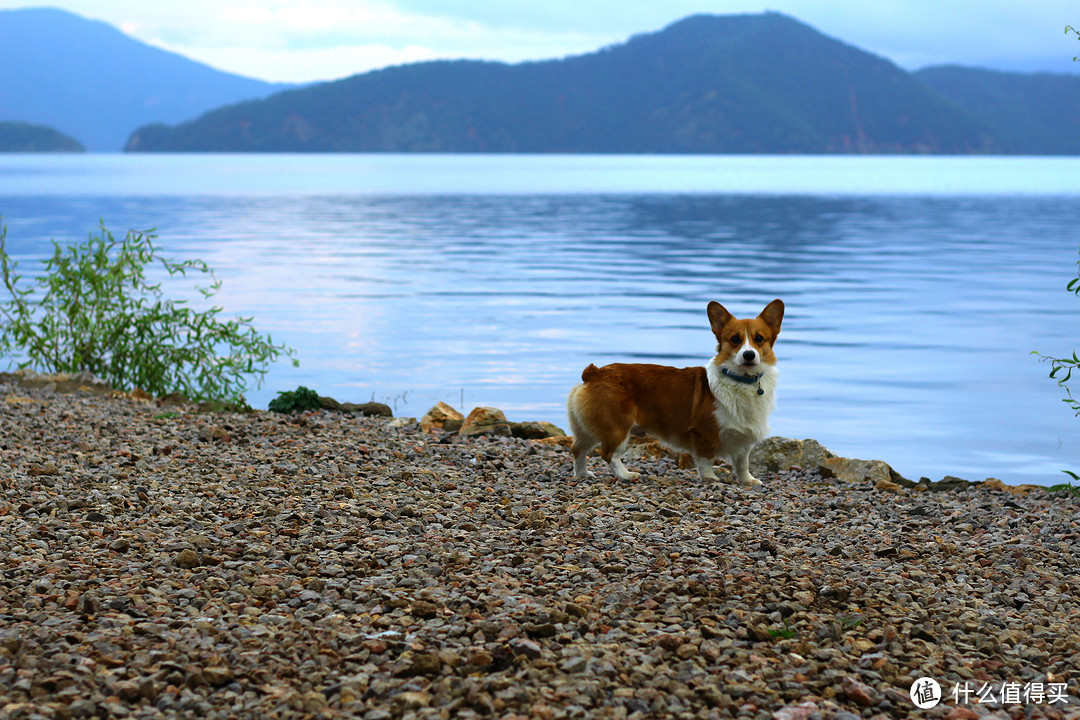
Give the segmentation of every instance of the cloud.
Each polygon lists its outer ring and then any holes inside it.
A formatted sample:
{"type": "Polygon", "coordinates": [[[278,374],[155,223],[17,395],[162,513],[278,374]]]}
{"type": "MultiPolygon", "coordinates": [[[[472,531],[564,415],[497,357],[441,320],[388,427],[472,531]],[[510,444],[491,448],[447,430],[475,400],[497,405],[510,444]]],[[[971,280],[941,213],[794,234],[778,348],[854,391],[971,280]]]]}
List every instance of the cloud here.
{"type": "Polygon", "coordinates": [[[441,55],[433,49],[422,46],[397,47],[384,45],[370,44],[307,49],[235,47],[193,48],[174,46],[165,48],[189,57],[195,57],[210,66],[239,74],[277,82],[305,83],[320,80],[333,80],[388,66],[440,59],[441,55]]]}
{"type": "Polygon", "coordinates": [[[152,13],[131,6],[118,24],[138,39],[231,72],[274,81],[301,82],[339,78],[390,65],[436,59],[470,58],[515,61],[556,57],[593,50],[607,42],[607,37],[572,31],[555,32],[527,27],[501,29],[471,18],[413,12],[385,2],[304,2],[293,0],[254,3],[188,0],[179,11],[175,7],[152,13]]]}

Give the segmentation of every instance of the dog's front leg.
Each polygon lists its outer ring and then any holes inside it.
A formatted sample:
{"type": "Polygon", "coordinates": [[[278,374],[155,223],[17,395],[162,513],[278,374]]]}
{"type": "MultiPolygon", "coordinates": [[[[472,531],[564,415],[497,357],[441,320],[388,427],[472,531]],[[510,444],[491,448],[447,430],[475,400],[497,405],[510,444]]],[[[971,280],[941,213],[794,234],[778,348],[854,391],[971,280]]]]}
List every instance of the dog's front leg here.
{"type": "Polygon", "coordinates": [[[761,485],[760,481],[749,472],[749,450],[744,452],[737,454],[733,459],[736,478],[741,485],[751,487],[761,485]]]}

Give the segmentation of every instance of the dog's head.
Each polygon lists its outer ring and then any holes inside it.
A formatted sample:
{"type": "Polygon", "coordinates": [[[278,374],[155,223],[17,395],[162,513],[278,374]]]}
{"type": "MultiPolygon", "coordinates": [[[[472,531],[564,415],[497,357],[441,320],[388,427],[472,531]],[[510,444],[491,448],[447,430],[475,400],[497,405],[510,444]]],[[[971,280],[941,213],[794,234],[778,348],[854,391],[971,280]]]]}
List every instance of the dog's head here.
{"type": "Polygon", "coordinates": [[[781,328],[785,307],[779,298],[769,303],[756,318],[737,319],[719,303],[714,301],[709,303],[707,310],[712,330],[718,342],[717,361],[746,374],[752,374],[761,363],[772,365],[776,363],[773,347],[781,328]]]}

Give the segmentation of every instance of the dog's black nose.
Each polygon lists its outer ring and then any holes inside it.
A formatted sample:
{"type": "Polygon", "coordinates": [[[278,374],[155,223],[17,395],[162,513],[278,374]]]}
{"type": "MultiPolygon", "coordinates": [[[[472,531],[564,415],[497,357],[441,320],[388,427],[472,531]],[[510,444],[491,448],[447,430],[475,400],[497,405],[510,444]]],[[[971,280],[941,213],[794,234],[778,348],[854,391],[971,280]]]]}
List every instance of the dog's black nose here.
{"type": "Polygon", "coordinates": [[[743,352],[743,357],[745,361],[750,362],[754,361],[756,359],[756,355],[755,351],[751,350],[747,350],[743,352]]]}

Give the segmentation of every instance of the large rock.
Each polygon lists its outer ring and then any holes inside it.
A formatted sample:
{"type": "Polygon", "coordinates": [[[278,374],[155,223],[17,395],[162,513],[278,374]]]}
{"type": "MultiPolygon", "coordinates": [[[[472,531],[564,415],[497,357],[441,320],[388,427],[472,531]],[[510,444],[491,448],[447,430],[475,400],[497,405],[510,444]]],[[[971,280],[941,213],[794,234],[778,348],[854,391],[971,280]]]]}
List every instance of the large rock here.
{"type": "Polygon", "coordinates": [[[795,467],[819,469],[825,477],[834,477],[845,482],[860,483],[871,482],[879,490],[895,492],[902,487],[912,488],[916,484],[904,478],[885,462],[878,460],[862,460],[839,457],[813,439],[799,440],[780,437],[770,437],[758,444],[751,454],[751,472],[780,472],[795,467]]]}
{"type": "Polygon", "coordinates": [[[1045,487],[1027,484],[1015,486],[1008,485],[996,478],[988,478],[980,484],[983,489],[995,490],[1008,493],[1020,497],[1022,497],[1034,491],[1046,491],[1045,487]]]}
{"type": "Polygon", "coordinates": [[[811,468],[819,467],[825,459],[837,457],[833,453],[813,439],[800,440],[781,437],[769,437],[758,444],[751,453],[750,460],[751,473],[786,471],[792,467],[811,468]]]}
{"type": "Polygon", "coordinates": [[[502,411],[491,407],[477,407],[472,410],[464,421],[459,431],[462,436],[493,435],[511,437],[511,426],[502,411]]]}
{"type": "Polygon", "coordinates": [[[393,411],[389,406],[383,403],[374,402],[360,403],[340,402],[331,397],[319,396],[318,399],[320,408],[329,411],[356,414],[367,416],[393,418],[393,411]]]}
{"type": "Polygon", "coordinates": [[[529,422],[511,423],[511,433],[513,437],[532,440],[539,440],[549,438],[554,438],[566,436],[566,432],[552,423],[543,421],[535,422],[531,421],[529,422]]]}
{"type": "Polygon", "coordinates": [[[564,436],[550,437],[533,441],[538,444],[563,447],[568,449],[572,447],[573,439],[570,435],[562,435],[564,436]]]}
{"type": "Polygon", "coordinates": [[[361,404],[345,402],[347,403],[341,403],[339,408],[341,412],[356,414],[373,417],[385,417],[389,418],[393,417],[393,411],[389,406],[383,403],[374,402],[360,403],[361,404]]]}
{"type": "Polygon", "coordinates": [[[855,483],[872,482],[877,489],[893,492],[898,491],[902,485],[910,487],[915,485],[901,476],[885,462],[877,460],[863,460],[833,457],[822,459],[820,467],[824,470],[841,481],[855,483]]]}
{"type": "Polygon", "coordinates": [[[420,427],[425,432],[436,430],[455,431],[460,430],[466,417],[445,402],[439,401],[420,420],[420,427]]]}

